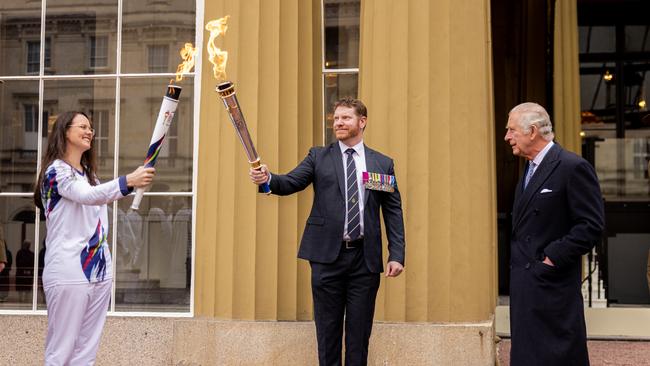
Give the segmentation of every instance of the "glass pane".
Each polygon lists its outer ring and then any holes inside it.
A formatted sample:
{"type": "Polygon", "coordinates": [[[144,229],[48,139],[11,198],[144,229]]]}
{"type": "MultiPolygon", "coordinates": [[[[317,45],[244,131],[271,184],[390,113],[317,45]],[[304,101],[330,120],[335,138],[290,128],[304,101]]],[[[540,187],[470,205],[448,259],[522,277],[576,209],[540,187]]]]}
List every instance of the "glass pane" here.
{"type": "Polygon", "coordinates": [[[177,66],[181,61],[179,52],[185,43],[195,43],[195,1],[180,1],[163,0],[159,1],[123,1],[122,62],[122,72],[127,73],[168,73],[175,72],[177,66]]]}
{"type": "Polygon", "coordinates": [[[0,309],[14,309],[31,310],[33,289],[35,259],[34,254],[34,237],[35,209],[31,197],[0,197],[0,240],[5,241],[6,251],[6,264],[4,269],[0,274],[0,309]]]}
{"type": "MultiPolygon", "coordinates": [[[[608,282],[607,303],[612,307],[630,306],[641,307],[650,307],[650,263],[650,234],[635,232],[610,234],[606,240],[607,267],[606,276],[608,282]]],[[[635,221],[650,213],[647,208],[640,215],[632,212],[621,210],[621,205],[616,203],[607,206],[606,211],[609,215],[608,220],[613,221],[623,219],[629,221],[635,221]]]]}
{"type": "MultiPolygon", "coordinates": [[[[49,116],[49,126],[54,123],[58,114],[67,111],[81,111],[88,115],[94,125],[96,132],[94,143],[97,155],[97,165],[99,178],[103,181],[113,179],[113,161],[115,132],[114,128],[115,104],[115,81],[108,79],[93,80],[89,79],[78,79],[74,80],[44,80],[44,108],[49,116]]],[[[43,140],[44,152],[47,142],[47,138],[43,140]]]]}
{"type": "Polygon", "coordinates": [[[325,143],[328,144],[335,140],[333,133],[333,107],[337,100],[344,97],[349,97],[356,98],[358,91],[358,74],[324,74],[325,96],[325,105],[324,107],[326,119],[325,124],[325,143]]]}
{"type": "Polygon", "coordinates": [[[50,74],[98,74],[115,73],[117,43],[117,0],[56,0],[47,2],[46,17],[46,38],[51,38],[52,57],[50,74]]]}
{"type": "Polygon", "coordinates": [[[171,68],[169,66],[169,45],[149,45],[148,48],[148,67],[147,71],[151,73],[161,73],[170,72],[171,68]]]}
{"type": "MultiPolygon", "coordinates": [[[[38,279],[37,304],[37,310],[45,310],[46,308],[45,296],[43,288],[42,276],[44,267],[45,256],[46,246],[46,239],[47,233],[45,216],[42,211],[39,218],[39,226],[38,226],[40,242],[38,246],[38,250],[34,252],[38,252],[38,273],[37,271],[38,279]]],[[[111,235],[111,230],[109,230],[109,238],[111,235]]]]}
{"type": "Polygon", "coordinates": [[[647,136],[650,132],[650,114],[648,110],[647,100],[650,89],[650,61],[646,62],[628,62],[624,64],[625,74],[624,82],[625,84],[625,120],[626,136],[647,136]]]}
{"type": "Polygon", "coordinates": [[[147,311],[184,312],[189,311],[190,299],[191,266],[192,202],[190,197],[144,197],[139,211],[130,210],[130,200],[120,201],[118,206],[117,249],[115,255],[116,271],[115,311],[147,311]]]}
{"type": "Polygon", "coordinates": [[[598,255],[599,269],[598,273],[604,276],[608,306],[650,306],[649,278],[650,260],[650,235],[648,229],[648,219],[650,215],[650,181],[648,177],[648,166],[650,159],[650,135],[647,130],[640,130],[645,132],[645,136],[620,139],[611,138],[595,142],[595,165],[605,201],[605,213],[606,227],[602,252],[598,255]]]}
{"type": "Polygon", "coordinates": [[[650,182],[648,178],[648,163],[650,159],[650,132],[644,137],[619,139],[613,138],[607,138],[595,142],[595,166],[600,182],[603,195],[607,200],[650,200],[650,182]]]}
{"type": "Polygon", "coordinates": [[[38,73],[39,69],[40,51],[38,48],[40,44],[41,18],[41,1],[0,1],[0,76],[7,76],[24,75],[38,73]]]}
{"type": "Polygon", "coordinates": [[[579,43],[580,53],[592,53],[615,52],[616,48],[615,26],[579,26],[579,43]]]}
{"type": "Polygon", "coordinates": [[[0,192],[31,192],[36,173],[38,138],[38,81],[4,80],[0,84],[0,192]]]}
{"type": "Polygon", "coordinates": [[[324,16],[325,60],[324,68],[328,69],[353,68],[359,68],[359,47],[360,1],[324,0],[324,16]]]}
{"type": "Polygon", "coordinates": [[[616,125],[616,85],[613,72],[609,68],[603,67],[599,73],[591,74],[585,74],[583,70],[580,76],[581,84],[581,114],[582,130],[587,137],[597,136],[602,137],[615,137],[616,125]]]}
{"type": "Polygon", "coordinates": [[[605,228],[603,242],[596,247],[596,266],[593,277],[599,279],[593,286],[596,298],[606,301],[607,306],[650,306],[650,245],[650,236],[648,229],[648,220],[650,216],[650,181],[648,177],[648,166],[650,159],[650,134],[646,133],[644,137],[628,137],[623,139],[607,138],[597,140],[589,139],[583,142],[583,151],[594,151],[595,165],[605,202],[605,228]],[[600,287],[601,279],[604,283],[600,287]]]}
{"type": "Polygon", "coordinates": [[[631,25],[629,26],[625,26],[625,45],[626,51],[641,51],[641,52],[650,50],[650,41],[648,38],[650,35],[650,25],[631,25]]]}
{"type": "MultiPolygon", "coordinates": [[[[128,78],[121,81],[121,114],[119,170],[120,175],[128,174],[138,166],[142,165],[146,156],[156,121],[169,80],[165,78],[128,78]]],[[[175,115],[156,161],[156,176],[150,191],[157,192],[188,192],[192,190],[193,154],[193,112],[194,106],[192,78],[184,78],[179,84],[183,88],[175,115]]]]}

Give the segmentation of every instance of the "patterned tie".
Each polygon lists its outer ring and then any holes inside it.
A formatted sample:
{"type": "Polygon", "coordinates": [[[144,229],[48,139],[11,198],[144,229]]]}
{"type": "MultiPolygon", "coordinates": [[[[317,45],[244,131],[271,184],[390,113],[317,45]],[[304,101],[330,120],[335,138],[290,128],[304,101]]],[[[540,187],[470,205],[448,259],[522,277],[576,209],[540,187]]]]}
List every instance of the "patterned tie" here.
{"type": "Polygon", "coordinates": [[[534,173],[536,165],[533,161],[530,161],[529,164],[527,173],[525,179],[524,185],[524,189],[526,188],[528,184],[534,173]]]}
{"type": "Polygon", "coordinates": [[[360,212],[358,198],[358,187],[356,169],[356,165],[353,158],[354,149],[350,148],[345,151],[347,155],[347,159],[346,163],[347,167],[347,207],[348,205],[347,214],[348,219],[347,221],[348,235],[351,241],[358,239],[360,235],[360,212]]]}

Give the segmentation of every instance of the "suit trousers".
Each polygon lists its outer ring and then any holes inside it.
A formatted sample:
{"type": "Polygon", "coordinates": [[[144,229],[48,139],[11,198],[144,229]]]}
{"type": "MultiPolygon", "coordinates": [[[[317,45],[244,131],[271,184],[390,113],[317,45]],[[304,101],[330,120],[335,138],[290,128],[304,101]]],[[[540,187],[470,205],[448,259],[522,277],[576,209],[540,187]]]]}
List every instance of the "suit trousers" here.
{"type": "Polygon", "coordinates": [[[314,262],[310,262],[312,273],[312,290],[314,306],[314,313],[317,335],[319,362],[319,366],[337,366],[342,365],[342,348],[343,326],[345,322],[345,366],[367,365],[367,361],[369,340],[372,329],[376,297],[380,282],[380,273],[370,273],[366,263],[362,246],[358,248],[342,248],[335,262],[327,264],[314,262]]]}

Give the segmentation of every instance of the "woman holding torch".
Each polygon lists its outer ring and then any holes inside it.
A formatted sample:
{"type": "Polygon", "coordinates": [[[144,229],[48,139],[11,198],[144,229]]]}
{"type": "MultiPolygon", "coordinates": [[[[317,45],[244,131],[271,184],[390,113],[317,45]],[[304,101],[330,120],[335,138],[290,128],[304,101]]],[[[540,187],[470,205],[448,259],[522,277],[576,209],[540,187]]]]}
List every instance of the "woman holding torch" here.
{"type": "Polygon", "coordinates": [[[34,193],[34,202],[43,212],[46,218],[47,235],[46,242],[47,249],[44,262],[43,283],[48,313],[48,328],[45,353],[45,365],[81,365],[94,364],[111,295],[112,273],[111,257],[107,241],[108,221],[107,204],[128,195],[133,189],[148,186],[152,181],[156,169],[140,167],[131,173],[100,185],[96,174],[95,151],[93,142],[94,130],[87,116],[81,112],[65,112],[60,115],[54,123],[34,193]]]}

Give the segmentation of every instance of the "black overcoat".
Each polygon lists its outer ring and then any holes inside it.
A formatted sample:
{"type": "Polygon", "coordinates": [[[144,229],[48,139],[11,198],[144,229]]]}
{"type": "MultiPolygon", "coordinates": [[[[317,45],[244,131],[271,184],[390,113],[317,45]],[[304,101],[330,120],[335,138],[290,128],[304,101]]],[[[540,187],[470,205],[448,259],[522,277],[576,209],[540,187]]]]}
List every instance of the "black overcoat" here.
{"type": "Polygon", "coordinates": [[[510,322],[512,339],[511,366],[551,365],[555,366],[568,365],[574,366],[589,365],[583,303],[581,291],[581,256],[589,252],[600,239],[604,224],[603,203],[599,182],[593,167],[585,160],[555,144],[550,149],[524,190],[522,180],[518,185],[514,200],[511,245],[510,322]],[[546,255],[555,263],[555,268],[541,262],[546,255]]]}

